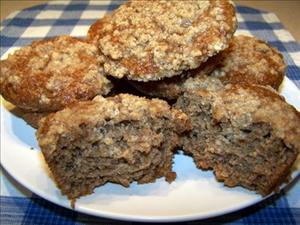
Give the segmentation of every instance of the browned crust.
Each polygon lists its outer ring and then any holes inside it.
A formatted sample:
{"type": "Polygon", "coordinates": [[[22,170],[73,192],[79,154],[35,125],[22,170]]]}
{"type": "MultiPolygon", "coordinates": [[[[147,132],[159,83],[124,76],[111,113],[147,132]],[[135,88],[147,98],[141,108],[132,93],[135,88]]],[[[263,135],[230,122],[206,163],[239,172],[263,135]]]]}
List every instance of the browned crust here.
{"type": "Polygon", "coordinates": [[[231,83],[244,83],[257,84],[266,86],[270,86],[277,90],[282,82],[285,74],[286,65],[282,55],[279,51],[265,42],[252,37],[241,35],[234,36],[230,42],[229,47],[221,53],[220,59],[218,63],[217,68],[212,75],[219,77],[224,84],[231,83]]]}
{"type": "Polygon", "coordinates": [[[29,112],[20,108],[15,107],[11,112],[15,115],[23,119],[27,124],[36,129],[37,129],[39,125],[38,125],[40,120],[45,117],[49,115],[51,112],[29,112]]]}
{"type": "Polygon", "coordinates": [[[100,32],[98,31],[101,31],[103,24],[102,20],[100,20],[102,19],[98,20],[90,26],[87,34],[87,39],[88,41],[93,43],[96,44],[96,40],[99,39],[99,36],[98,36],[100,32]]]}
{"type": "Polygon", "coordinates": [[[111,88],[111,84],[109,80],[104,77],[102,70],[102,63],[97,48],[93,45],[88,43],[84,40],[67,36],[61,36],[47,40],[35,41],[29,46],[22,48],[11,55],[0,63],[1,75],[1,93],[4,98],[19,107],[29,111],[36,111],[41,112],[58,110],[71,103],[80,100],[87,100],[92,98],[98,94],[107,94],[111,88]]]}
{"type": "MultiPolygon", "coordinates": [[[[123,5],[110,15],[108,15],[94,23],[88,32],[88,39],[95,43],[97,43],[102,53],[106,56],[106,60],[104,68],[107,73],[118,78],[125,77],[130,80],[145,81],[156,80],[180,74],[185,70],[196,68],[209,57],[214,55],[221,50],[227,47],[228,42],[236,28],[236,24],[235,11],[233,5],[226,0],[211,0],[207,9],[191,21],[189,26],[195,28],[195,33],[189,42],[190,37],[185,40],[189,43],[184,44],[181,40],[179,43],[172,41],[167,37],[153,38],[151,40],[156,41],[155,48],[147,45],[139,44],[139,39],[143,34],[139,36],[131,35],[127,36],[136,38],[137,46],[143,48],[140,55],[132,50],[135,48],[127,46],[130,41],[124,41],[127,33],[139,31],[145,29],[144,34],[148,34],[147,32],[151,29],[155,34],[170,35],[164,26],[152,18],[151,24],[142,21],[142,16],[140,22],[131,22],[138,16],[140,16],[141,10],[148,9],[152,7],[156,9],[158,3],[160,8],[169,11],[171,7],[176,7],[176,2],[169,1],[168,3],[156,1],[131,1],[123,5]],[[157,62],[158,58],[155,54],[156,48],[163,53],[159,53],[167,56],[161,56],[160,62],[157,62]],[[124,16],[122,23],[117,22],[120,16],[124,16]],[[174,61],[169,57],[174,56],[174,61]],[[175,66],[168,66],[173,63],[175,66]],[[188,52],[193,54],[185,54],[188,52]],[[134,12],[135,7],[137,8],[134,12]]],[[[182,31],[178,31],[177,35],[188,35],[182,31]]],[[[189,28],[185,28],[187,33],[189,28]]]]}

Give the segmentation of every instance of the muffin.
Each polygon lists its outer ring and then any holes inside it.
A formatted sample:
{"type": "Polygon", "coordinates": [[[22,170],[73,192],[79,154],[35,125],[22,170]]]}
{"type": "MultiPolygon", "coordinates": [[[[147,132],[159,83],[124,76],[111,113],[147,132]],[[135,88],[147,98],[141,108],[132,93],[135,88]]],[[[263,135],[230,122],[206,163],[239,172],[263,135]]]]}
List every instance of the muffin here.
{"type": "Polygon", "coordinates": [[[92,101],[79,102],[69,106],[62,110],[43,118],[37,131],[37,139],[45,159],[61,192],[65,195],[74,203],[75,199],[93,192],[94,188],[110,181],[128,187],[132,181],[136,181],[140,184],[154,182],[157,178],[164,177],[170,182],[175,179],[176,175],[172,170],[173,150],[180,145],[180,137],[183,132],[191,128],[190,122],[185,114],[178,110],[172,108],[164,101],[156,99],[151,100],[127,94],[121,94],[113,97],[105,98],[98,96],[92,101]]]}
{"type": "Polygon", "coordinates": [[[229,47],[221,53],[220,58],[217,63],[217,68],[212,72],[211,76],[217,76],[224,84],[233,83],[245,83],[262,85],[266,86],[270,86],[277,90],[282,82],[285,74],[286,66],[282,54],[276,49],[265,42],[252,37],[240,35],[238,36],[234,36],[230,42],[229,47]]]}
{"type": "Polygon", "coordinates": [[[230,187],[237,186],[241,186],[254,191],[264,196],[275,190],[281,183],[285,181],[300,150],[300,114],[291,106],[287,104],[283,98],[272,89],[264,86],[245,84],[232,84],[220,88],[219,83],[212,85],[212,80],[206,85],[186,93],[178,98],[175,108],[180,109],[188,115],[194,128],[182,138],[182,143],[184,151],[192,156],[197,166],[202,169],[212,169],[218,181],[223,181],[225,185],[230,187]]]}
{"type": "Polygon", "coordinates": [[[96,47],[86,41],[68,36],[61,36],[46,40],[37,41],[26,47],[21,48],[15,52],[6,59],[1,61],[0,65],[1,75],[0,74],[1,95],[7,100],[18,107],[26,111],[33,112],[48,112],[60,110],[69,104],[78,101],[82,101],[91,99],[97,95],[104,95],[108,94],[112,86],[110,81],[104,76],[102,60],[96,47]]]}
{"type": "Polygon", "coordinates": [[[117,78],[127,78],[128,80],[143,81],[153,81],[181,74],[184,70],[194,69],[198,67],[210,57],[216,54],[220,51],[228,47],[228,43],[236,29],[237,24],[234,7],[228,0],[216,0],[204,1],[200,0],[182,1],[145,1],[133,0],[122,5],[112,13],[99,20],[91,26],[88,32],[88,39],[99,47],[100,50],[105,57],[104,69],[106,73],[117,78]]]}

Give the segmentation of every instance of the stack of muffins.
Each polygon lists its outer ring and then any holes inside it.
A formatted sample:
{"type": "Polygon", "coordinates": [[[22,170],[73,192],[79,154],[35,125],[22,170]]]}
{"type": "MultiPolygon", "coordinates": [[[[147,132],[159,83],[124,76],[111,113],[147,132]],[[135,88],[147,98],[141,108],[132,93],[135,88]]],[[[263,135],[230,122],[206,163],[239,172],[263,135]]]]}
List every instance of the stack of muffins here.
{"type": "Polygon", "coordinates": [[[111,182],[129,186],[131,182],[145,183],[154,182],[157,178],[164,177],[170,182],[177,178],[172,169],[172,160],[176,150],[181,149],[192,157],[200,169],[212,169],[217,179],[230,187],[239,185],[266,196],[277,188],[285,181],[300,150],[300,114],[276,92],[283,80],[286,66],[280,53],[265,42],[246,36],[234,36],[237,24],[234,6],[228,0],[156,1],[131,1],[124,4],[110,14],[96,21],[90,28],[85,40],[67,36],[62,36],[35,42],[17,51],[1,62],[1,95],[21,110],[23,118],[38,129],[36,135],[40,147],[57,185],[73,204],[80,196],[92,193],[95,187],[111,182]],[[124,93],[133,87],[137,90],[131,93],[124,93]]]}

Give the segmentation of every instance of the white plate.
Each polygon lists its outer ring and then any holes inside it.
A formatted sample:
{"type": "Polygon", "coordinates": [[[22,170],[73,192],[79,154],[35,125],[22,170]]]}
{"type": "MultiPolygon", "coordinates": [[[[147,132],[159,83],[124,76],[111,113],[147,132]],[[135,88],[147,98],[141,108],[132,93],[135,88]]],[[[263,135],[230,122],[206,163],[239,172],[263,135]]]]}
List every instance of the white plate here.
{"type": "MultiPolygon", "coordinates": [[[[134,182],[128,189],[116,184],[107,184],[96,189],[94,194],[81,198],[77,200],[75,210],[89,214],[98,216],[124,220],[137,221],[167,222],[209,218],[238,210],[264,200],[261,196],[240,187],[232,188],[225,187],[222,183],[216,181],[211,171],[206,172],[196,169],[195,165],[190,157],[180,154],[175,156],[174,170],[177,172],[177,178],[173,183],[169,184],[162,179],[152,184],[138,185],[134,182]]],[[[36,194],[52,202],[65,207],[70,208],[70,204],[66,197],[62,196],[51,179],[35,138],[35,130],[26,124],[23,120],[16,117],[10,112],[13,107],[8,103],[2,100],[1,109],[1,164],[17,181],[36,194]]],[[[289,103],[300,109],[300,92],[294,84],[286,78],[282,87],[281,92],[289,103]]],[[[300,174],[300,161],[298,157],[295,168],[292,174],[293,179],[300,174]]]]}

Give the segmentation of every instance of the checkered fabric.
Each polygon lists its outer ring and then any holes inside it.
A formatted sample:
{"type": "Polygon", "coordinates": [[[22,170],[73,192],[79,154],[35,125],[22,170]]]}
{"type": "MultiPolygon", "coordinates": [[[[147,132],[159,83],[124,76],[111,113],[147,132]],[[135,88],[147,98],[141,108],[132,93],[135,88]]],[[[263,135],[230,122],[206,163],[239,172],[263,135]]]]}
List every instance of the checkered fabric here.
{"type": "MultiPolygon", "coordinates": [[[[73,36],[82,37],[86,34],[90,25],[106,13],[118,7],[122,1],[53,1],[46,4],[40,5],[12,13],[5,20],[1,21],[1,27],[0,44],[1,56],[5,57],[10,51],[16,48],[30,44],[32,41],[64,34],[69,34],[73,36]]],[[[0,225],[11,224],[136,224],[134,223],[124,222],[89,216],[66,209],[53,204],[33,194],[14,181],[5,171],[1,171],[0,221],[0,225]]],[[[252,35],[266,41],[273,46],[277,47],[284,56],[285,60],[288,65],[287,75],[300,89],[300,47],[289,32],[284,28],[275,14],[254,9],[249,7],[237,6],[237,14],[239,22],[238,34],[252,35]]],[[[249,208],[228,215],[206,220],[181,223],[182,224],[242,224],[300,224],[300,182],[295,182],[288,190],[276,195],[269,199],[249,208]]]]}

